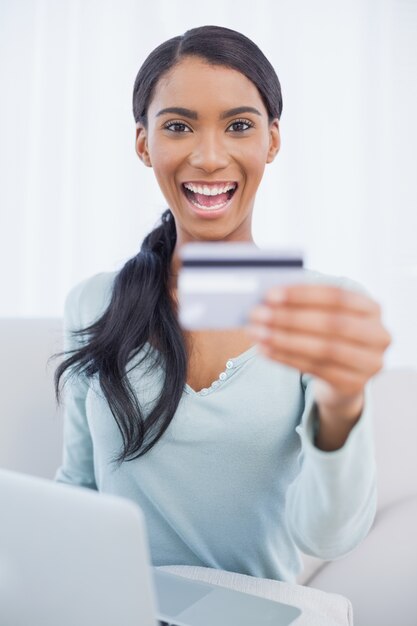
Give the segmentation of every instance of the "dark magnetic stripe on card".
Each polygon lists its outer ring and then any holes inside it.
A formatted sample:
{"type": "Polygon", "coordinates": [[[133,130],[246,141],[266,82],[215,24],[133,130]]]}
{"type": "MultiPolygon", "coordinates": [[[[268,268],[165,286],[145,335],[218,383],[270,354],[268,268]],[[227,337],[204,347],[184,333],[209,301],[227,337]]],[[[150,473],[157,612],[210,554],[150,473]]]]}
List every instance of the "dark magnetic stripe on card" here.
{"type": "Polygon", "coordinates": [[[236,259],[184,259],[181,264],[185,268],[200,268],[204,267],[217,268],[227,268],[231,267],[250,268],[256,267],[259,268],[277,267],[292,268],[303,268],[303,259],[241,259],[243,260],[236,259]]]}

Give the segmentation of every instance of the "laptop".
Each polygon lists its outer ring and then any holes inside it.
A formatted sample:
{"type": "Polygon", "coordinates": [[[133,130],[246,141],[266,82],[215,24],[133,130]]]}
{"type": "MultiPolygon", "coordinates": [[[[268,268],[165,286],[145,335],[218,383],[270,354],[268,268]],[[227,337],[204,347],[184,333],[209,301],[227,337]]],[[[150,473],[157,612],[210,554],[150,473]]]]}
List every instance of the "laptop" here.
{"type": "Polygon", "coordinates": [[[131,626],[158,626],[168,624],[174,626],[288,626],[302,613],[296,607],[172,574],[151,566],[144,515],[133,501],[83,488],[0,469],[0,624],[6,626],[131,626]]]}

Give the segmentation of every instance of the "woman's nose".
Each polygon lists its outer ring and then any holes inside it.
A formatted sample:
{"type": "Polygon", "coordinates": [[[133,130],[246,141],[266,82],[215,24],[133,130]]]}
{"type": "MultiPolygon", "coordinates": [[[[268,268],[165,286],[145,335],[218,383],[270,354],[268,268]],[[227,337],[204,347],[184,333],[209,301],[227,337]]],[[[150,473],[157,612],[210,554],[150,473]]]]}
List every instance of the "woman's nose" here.
{"type": "Polygon", "coordinates": [[[226,167],[229,163],[230,158],[224,140],[214,133],[210,133],[200,137],[196,142],[188,161],[192,167],[201,169],[209,172],[226,167]]]}

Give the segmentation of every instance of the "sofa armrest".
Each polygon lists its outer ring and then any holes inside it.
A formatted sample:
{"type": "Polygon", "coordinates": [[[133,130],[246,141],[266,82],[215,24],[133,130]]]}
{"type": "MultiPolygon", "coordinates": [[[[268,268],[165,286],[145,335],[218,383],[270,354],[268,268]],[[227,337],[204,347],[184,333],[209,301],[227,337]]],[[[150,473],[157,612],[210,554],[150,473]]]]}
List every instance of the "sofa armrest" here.
{"type": "Polygon", "coordinates": [[[378,512],[373,526],[366,539],[349,554],[341,559],[327,563],[309,580],[309,585],[314,588],[342,594],[352,601],[355,626],[367,626],[374,624],[381,626],[390,626],[401,623],[401,626],[415,626],[417,617],[417,494],[393,503],[378,512]]]}

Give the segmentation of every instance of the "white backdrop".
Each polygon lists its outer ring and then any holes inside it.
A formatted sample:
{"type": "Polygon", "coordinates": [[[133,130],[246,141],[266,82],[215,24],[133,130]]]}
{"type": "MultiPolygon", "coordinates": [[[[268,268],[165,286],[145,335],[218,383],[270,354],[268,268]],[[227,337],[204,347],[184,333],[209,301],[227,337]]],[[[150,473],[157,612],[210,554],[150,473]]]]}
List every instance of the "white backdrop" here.
{"type": "Polygon", "coordinates": [[[134,150],[135,129],[131,106],[134,78],[145,57],[162,41],[203,24],[218,24],[241,31],[256,42],[276,68],[282,87],[284,107],[281,122],[282,149],[273,164],[268,165],[258,194],[254,218],[254,237],[259,246],[281,245],[303,247],[308,267],[331,274],[348,276],[361,282],[382,305],[385,323],[395,339],[385,358],[386,367],[417,366],[417,193],[416,189],[417,105],[417,0],[275,0],[239,1],[212,0],[206,4],[189,1],[155,0],[150,4],[133,0],[0,0],[0,224],[1,316],[61,316],[64,297],[72,285],[95,272],[117,269],[140,248],[141,241],[167,206],[150,169],[143,167],[134,150]]]}

